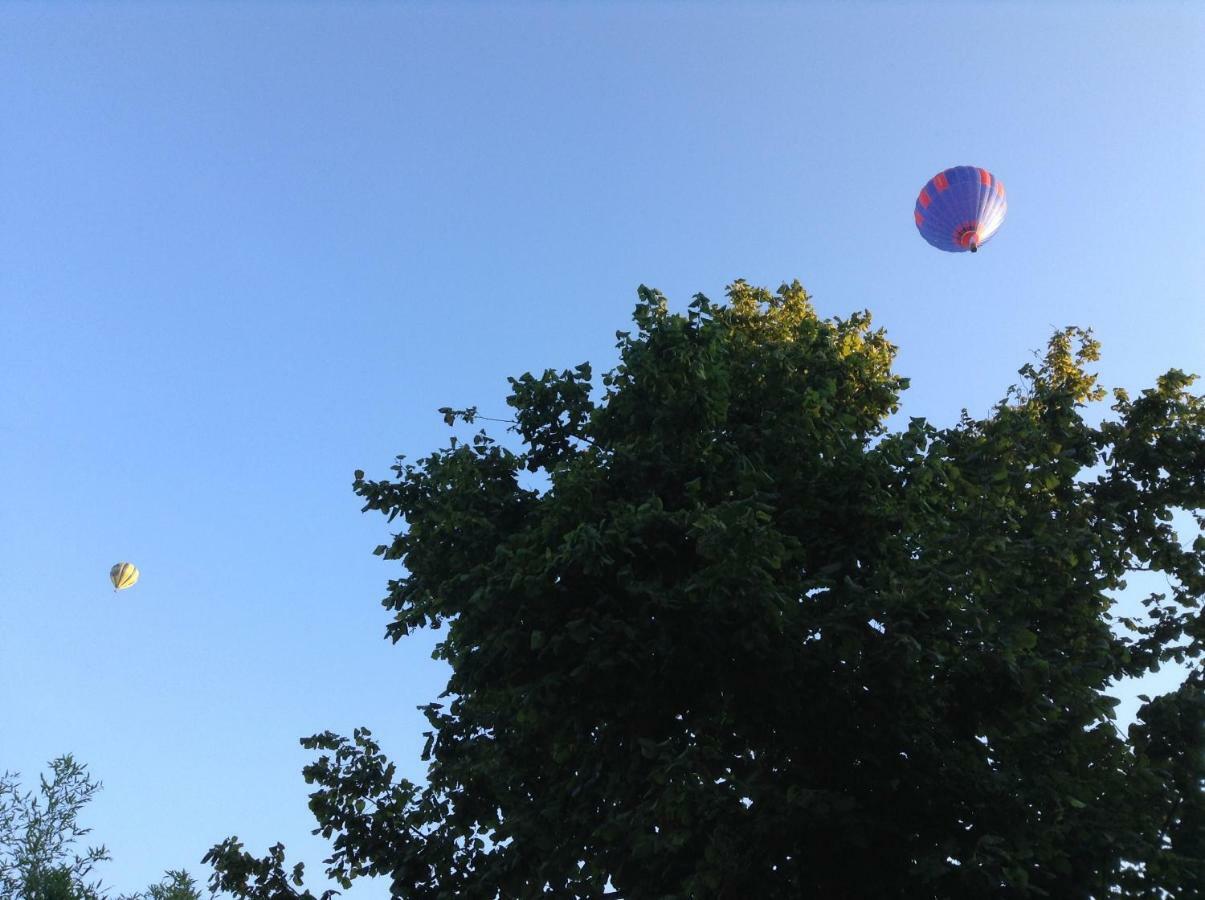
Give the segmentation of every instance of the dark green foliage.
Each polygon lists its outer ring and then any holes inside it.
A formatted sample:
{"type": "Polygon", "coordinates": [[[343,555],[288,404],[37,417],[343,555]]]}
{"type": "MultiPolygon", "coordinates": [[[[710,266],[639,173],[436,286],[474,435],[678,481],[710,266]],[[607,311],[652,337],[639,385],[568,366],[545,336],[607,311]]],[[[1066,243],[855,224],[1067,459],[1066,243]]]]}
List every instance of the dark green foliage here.
{"type": "MultiPolygon", "coordinates": [[[[394,641],[418,627],[448,627],[436,653],[453,667],[444,702],[429,705],[428,785],[402,782],[365,729],[349,740],[327,733],[302,742],[322,756],[305,770],[319,832],[335,842],[327,871],[344,886],[362,874],[389,877],[396,897],[1013,897],[1198,897],[1205,877],[1202,621],[1205,539],[1184,547],[1170,523],[1173,513],[1205,506],[1205,406],[1174,369],[1136,400],[1117,394],[1111,421],[1089,426],[1084,409],[1104,396],[1084,367],[1098,359],[1090,334],[1067,328],[989,416],[940,430],[917,418],[897,433],[884,429],[907,382],[890,372],[894,349],[864,315],[822,322],[797,283],[772,294],[737,282],[725,307],[697,297],[686,316],[670,315],[661,296],[642,289],[634,334],[619,334],[620,363],[593,392],[590,366],[512,380],[518,453],[480,433],[376,482],[356,473],[355,490],[371,508],[406,526],[378,555],[406,566],[386,600],[394,641]],[[1178,692],[1147,702],[1127,738],[1113,726],[1110,681],[1151,671],[1174,658],[1193,673],[1178,692]],[[1147,617],[1112,624],[1113,597],[1133,570],[1162,572],[1169,589],[1146,600],[1147,617]],[[524,469],[546,475],[546,491],[521,487],[524,469]]],[[[213,885],[247,898],[300,896],[300,870],[287,880],[280,846],[258,861],[233,839],[212,849],[213,885]]],[[[449,421],[477,415],[445,408],[449,421]]]]}
{"type": "Polygon", "coordinates": [[[18,895],[26,900],[90,900],[96,893],[74,883],[71,868],[63,867],[33,870],[24,880],[23,890],[18,895]]]}

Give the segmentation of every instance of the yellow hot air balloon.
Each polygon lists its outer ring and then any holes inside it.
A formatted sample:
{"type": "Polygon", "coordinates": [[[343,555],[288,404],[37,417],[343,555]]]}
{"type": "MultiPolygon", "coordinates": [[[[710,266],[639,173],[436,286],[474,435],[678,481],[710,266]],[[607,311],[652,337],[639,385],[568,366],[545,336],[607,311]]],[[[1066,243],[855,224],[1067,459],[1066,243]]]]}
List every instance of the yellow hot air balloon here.
{"type": "Polygon", "coordinates": [[[115,590],[122,590],[133,586],[138,580],[140,572],[133,564],[126,562],[120,562],[112,567],[110,573],[110,577],[115,590]]]}

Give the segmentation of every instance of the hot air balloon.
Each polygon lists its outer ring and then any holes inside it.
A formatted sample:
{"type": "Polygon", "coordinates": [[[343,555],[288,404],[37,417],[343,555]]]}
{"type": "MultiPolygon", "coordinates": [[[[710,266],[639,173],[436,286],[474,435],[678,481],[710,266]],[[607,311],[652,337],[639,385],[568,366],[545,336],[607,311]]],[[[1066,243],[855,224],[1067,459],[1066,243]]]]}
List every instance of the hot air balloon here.
{"type": "Polygon", "coordinates": [[[112,567],[110,573],[110,578],[114,586],[115,591],[125,589],[134,585],[138,580],[140,572],[133,564],[126,562],[120,562],[112,567]]]}
{"type": "Polygon", "coordinates": [[[985,169],[968,166],[958,166],[944,171],[933,177],[921,190],[914,211],[915,222],[923,238],[934,247],[950,252],[977,251],[999,228],[1006,214],[1007,203],[1003,184],[985,169]]]}

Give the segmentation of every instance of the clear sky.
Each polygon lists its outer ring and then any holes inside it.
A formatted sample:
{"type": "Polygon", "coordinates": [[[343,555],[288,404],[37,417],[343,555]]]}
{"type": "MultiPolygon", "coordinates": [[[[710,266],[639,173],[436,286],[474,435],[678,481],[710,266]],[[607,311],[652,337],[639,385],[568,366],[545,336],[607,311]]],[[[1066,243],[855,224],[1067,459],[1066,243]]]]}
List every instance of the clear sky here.
{"type": "MultiPolygon", "coordinates": [[[[614,359],[614,332],[627,326],[640,282],[663,289],[679,310],[697,290],[717,298],[735,277],[770,286],[799,277],[825,316],[869,308],[901,348],[898,369],[913,380],[902,412],[951,425],[962,407],[984,415],[1056,326],[1093,326],[1104,345],[1103,381],[1138,391],[1170,366],[1205,373],[1205,6],[1140,4],[823,5],[58,3],[0,5],[0,765],[33,776],[50,757],[71,750],[107,785],[87,817],[116,859],[101,872],[119,890],[141,888],[167,866],[193,870],[209,845],[234,832],[258,852],[279,838],[317,876],[327,844],[311,836],[298,736],[368,724],[410,778],[421,778],[422,704],[444,684],[427,635],[389,646],[379,600],[396,571],[370,554],[390,533],[384,518],[362,515],[350,487],[354,468],[384,477],[395,454],[424,455],[448,439],[436,407],[474,405],[503,416],[507,374],[614,359]],[[979,255],[939,253],[921,241],[911,219],[917,190],[939,170],[964,163],[990,168],[1007,185],[1010,208],[1004,227],[979,255]],[[114,596],[106,575],[118,559],[141,566],[139,586],[114,596]]],[[[351,897],[385,897],[379,885],[353,889],[351,897]]]]}

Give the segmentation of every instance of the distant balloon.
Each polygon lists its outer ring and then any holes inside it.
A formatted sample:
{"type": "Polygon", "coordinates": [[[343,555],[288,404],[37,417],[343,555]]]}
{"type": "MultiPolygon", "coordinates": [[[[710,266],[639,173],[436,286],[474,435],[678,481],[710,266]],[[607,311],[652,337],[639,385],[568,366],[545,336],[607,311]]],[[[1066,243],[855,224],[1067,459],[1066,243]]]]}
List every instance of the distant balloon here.
{"type": "Polygon", "coordinates": [[[133,564],[126,562],[121,562],[112,567],[110,573],[110,577],[115,590],[122,590],[133,586],[138,580],[140,572],[133,564]]]}
{"type": "Polygon", "coordinates": [[[951,252],[977,251],[1000,227],[1008,210],[1003,184],[985,169],[968,166],[958,166],[939,173],[921,189],[914,211],[914,219],[922,237],[935,248],[951,252]]]}

